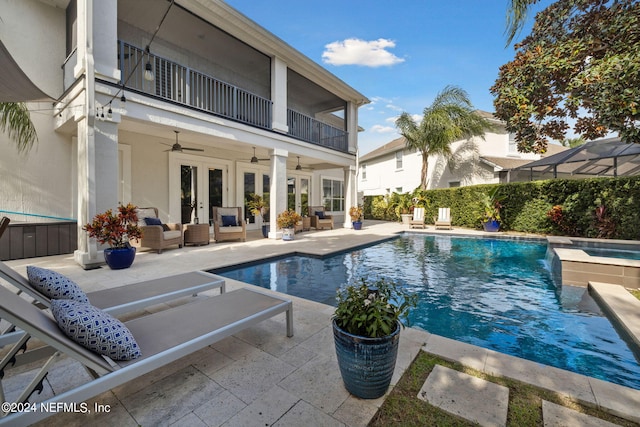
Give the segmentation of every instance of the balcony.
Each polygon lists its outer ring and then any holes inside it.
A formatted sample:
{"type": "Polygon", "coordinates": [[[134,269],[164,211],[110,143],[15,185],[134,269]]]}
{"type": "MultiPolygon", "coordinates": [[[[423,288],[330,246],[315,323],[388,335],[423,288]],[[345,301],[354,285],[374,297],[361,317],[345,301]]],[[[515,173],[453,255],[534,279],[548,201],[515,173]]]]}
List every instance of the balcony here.
{"type": "MultiPolygon", "coordinates": [[[[154,97],[267,130],[272,130],[272,101],[197,71],[144,51],[123,41],[118,41],[119,68],[123,79],[120,83],[128,90],[146,94],[154,97]],[[155,75],[153,80],[144,79],[147,63],[155,75]]],[[[289,109],[288,114],[289,136],[317,145],[344,152],[348,152],[348,143],[347,132],[331,126],[315,119],[289,109]]]]}

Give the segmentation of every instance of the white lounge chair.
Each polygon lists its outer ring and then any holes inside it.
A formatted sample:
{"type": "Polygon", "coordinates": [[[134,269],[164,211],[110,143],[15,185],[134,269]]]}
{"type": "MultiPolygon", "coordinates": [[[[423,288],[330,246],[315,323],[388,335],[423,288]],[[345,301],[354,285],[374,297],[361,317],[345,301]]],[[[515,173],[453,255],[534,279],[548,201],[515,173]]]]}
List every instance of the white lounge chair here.
{"type": "Polygon", "coordinates": [[[435,225],[435,229],[444,228],[448,229],[452,229],[451,217],[450,212],[450,208],[439,208],[438,215],[434,220],[435,225]]]}
{"type": "Polygon", "coordinates": [[[421,207],[414,207],[413,214],[413,218],[410,220],[409,225],[410,228],[425,228],[425,208],[421,207]]]}
{"type": "MultiPolygon", "coordinates": [[[[136,340],[141,353],[139,358],[126,361],[115,361],[91,351],[67,337],[60,329],[48,310],[42,310],[0,285],[0,317],[7,320],[30,335],[39,339],[55,351],[16,401],[21,402],[27,399],[46,375],[53,360],[62,354],[71,357],[85,366],[95,379],[57,395],[42,403],[46,406],[60,402],[66,404],[82,402],[170,363],[280,313],[286,313],[286,331],[288,337],[293,336],[293,309],[291,300],[244,288],[192,303],[179,306],[123,323],[136,340]]],[[[29,425],[50,415],[45,411],[23,411],[10,414],[4,417],[0,413],[0,425],[29,425]]]]}

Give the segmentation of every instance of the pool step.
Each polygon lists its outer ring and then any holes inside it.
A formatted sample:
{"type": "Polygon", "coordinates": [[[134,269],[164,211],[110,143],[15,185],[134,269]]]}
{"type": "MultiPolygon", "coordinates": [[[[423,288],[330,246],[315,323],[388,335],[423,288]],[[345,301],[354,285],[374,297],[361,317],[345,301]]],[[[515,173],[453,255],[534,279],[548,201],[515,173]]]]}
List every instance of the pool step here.
{"type": "Polygon", "coordinates": [[[628,339],[636,346],[635,351],[640,352],[640,301],[636,298],[622,286],[608,283],[596,282],[590,281],[588,287],[589,291],[592,296],[606,313],[609,318],[626,334],[628,339]]]}

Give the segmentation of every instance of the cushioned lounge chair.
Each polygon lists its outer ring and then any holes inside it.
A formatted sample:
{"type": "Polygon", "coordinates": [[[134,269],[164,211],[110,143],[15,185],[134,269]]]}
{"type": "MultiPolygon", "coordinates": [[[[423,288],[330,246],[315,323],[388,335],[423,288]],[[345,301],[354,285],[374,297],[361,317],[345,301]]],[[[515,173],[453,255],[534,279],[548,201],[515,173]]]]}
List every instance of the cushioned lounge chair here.
{"type": "Polygon", "coordinates": [[[425,228],[425,208],[419,207],[415,207],[413,212],[413,216],[409,223],[409,227],[412,228],[425,228]]]}
{"type": "Polygon", "coordinates": [[[242,207],[212,207],[212,217],[214,225],[214,241],[218,242],[230,240],[237,240],[246,241],[246,224],[242,215],[242,207]]]}
{"type": "Polygon", "coordinates": [[[178,223],[162,223],[159,218],[158,213],[158,209],[154,207],[137,208],[138,224],[143,233],[143,237],[137,241],[131,240],[131,246],[149,248],[156,251],[159,255],[165,248],[176,245],[180,248],[182,248],[184,241],[182,224],[178,223]],[[153,222],[153,225],[149,225],[148,222],[153,222]]]}
{"type": "Polygon", "coordinates": [[[450,212],[450,208],[439,208],[438,215],[434,220],[435,225],[435,229],[443,228],[452,229],[451,217],[450,212]]]}
{"type": "MultiPolygon", "coordinates": [[[[223,294],[226,289],[224,278],[207,272],[199,271],[194,271],[135,283],[87,293],[90,303],[95,306],[115,316],[140,309],[151,305],[165,302],[185,296],[194,295],[207,290],[219,288],[223,294]]],[[[50,299],[31,285],[29,280],[4,263],[0,261],[0,277],[21,291],[27,294],[45,307],[50,307],[50,299]]]]}
{"type": "Polygon", "coordinates": [[[325,208],[322,206],[310,206],[309,208],[310,226],[316,228],[316,230],[320,229],[324,229],[326,227],[333,229],[333,217],[325,213],[325,208]]]}
{"type": "MultiPolygon", "coordinates": [[[[39,339],[57,352],[49,360],[57,358],[58,353],[71,357],[85,366],[95,379],[44,401],[45,405],[62,402],[67,404],[84,401],[168,364],[280,313],[286,313],[286,332],[288,337],[293,336],[293,308],[291,300],[244,288],[128,321],[124,323],[136,340],[141,353],[139,358],[126,361],[115,361],[87,349],[65,335],[47,310],[41,310],[0,285],[0,317],[9,321],[30,335],[39,339]]],[[[42,411],[14,413],[0,419],[0,425],[28,425],[51,415],[42,411]]],[[[47,361],[34,380],[20,396],[26,399],[31,393],[34,382],[39,383],[47,373],[51,361],[47,361]]]]}

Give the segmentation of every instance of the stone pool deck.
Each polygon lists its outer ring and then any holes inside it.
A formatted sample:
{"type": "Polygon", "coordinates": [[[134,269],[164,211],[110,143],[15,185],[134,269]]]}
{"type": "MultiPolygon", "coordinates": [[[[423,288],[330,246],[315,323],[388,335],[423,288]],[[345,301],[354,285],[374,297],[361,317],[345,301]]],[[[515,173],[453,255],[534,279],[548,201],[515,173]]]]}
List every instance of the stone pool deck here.
{"type": "MultiPolygon", "coordinates": [[[[109,406],[110,412],[85,414],[60,413],[38,424],[43,426],[104,425],[132,426],[146,425],[213,426],[317,426],[366,426],[385,399],[363,400],[350,396],[343,387],[335,358],[330,320],[333,307],[291,296],[294,303],[294,337],[288,339],[284,333],[284,316],[278,316],[90,400],[90,408],[94,402],[109,406]]],[[[91,291],[194,270],[206,270],[295,252],[323,255],[386,239],[408,229],[401,224],[367,221],[362,231],[343,229],[301,233],[291,242],[262,239],[258,232],[250,232],[248,242],[231,242],[163,251],[161,255],[151,252],[140,252],[131,268],[124,270],[82,270],[70,256],[58,256],[6,262],[24,275],[26,265],[36,265],[56,270],[72,278],[85,290],[91,291]]],[[[401,335],[399,357],[392,385],[396,383],[419,351],[425,351],[487,373],[513,378],[565,395],[589,405],[596,406],[628,419],[640,422],[640,391],[517,358],[414,329],[405,329],[401,335]]],[[[438,369],[427,385],[432,395],[457,396],[468,394],[482,396],[483,384],[443,369],[438,369]]],[[[63,357],[49,372],[41,399],[89,379],[88,375],[77,362],[63,357]]],[[[603,421],[574,414],[568,409],[545,403],[543,410],[546,425],[603,425],[603,421]]],[[[458,399],[462,404],[462,416],[485,425],[504,425],[484,422],[476,413],[488,414],[488,420],[502,419],[502,405],[475,403],[468,399],[458,399]]],[[[28,380],[26,370],[8,369],[3,382],[10,398],[17,386],[28,380]]],[[[444,234],[485,234],[471,230],[437,231],[444,234]]],[[[227,279],[228,290],[249,285],[227,279]]],[[[164,309],[166,304],[147,309],[151,312],[164,309]]],[[[189,297],[171,304],[187,303],[189,297]]],[[[433,226],[423,232],[434,233],[433,226]]]]}

